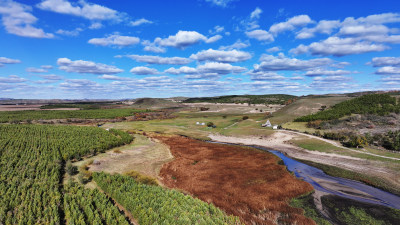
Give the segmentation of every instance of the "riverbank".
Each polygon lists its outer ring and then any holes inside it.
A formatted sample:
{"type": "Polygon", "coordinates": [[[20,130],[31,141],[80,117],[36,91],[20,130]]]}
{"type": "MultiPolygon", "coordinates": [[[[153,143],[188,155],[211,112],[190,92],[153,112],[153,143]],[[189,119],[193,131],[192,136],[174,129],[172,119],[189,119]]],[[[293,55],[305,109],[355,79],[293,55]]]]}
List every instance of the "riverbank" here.
{"type": "MultiPolygon", "coordinates": [[[[393,190],[400,190],[400,174],[399,165],[396,161],[392,162],[358,158],[353,156],[342,155],[329,152],[324,152],[307,150],[296,146],[290,143],[293,139],[301,137],[300,135],[289,131],[278,131],[267,137],[255,136],[238,137],[210,134],[208,137],[214,141],[239,144],[251,145],[255,145],[277,150],[289,156],[289,157],[312,162],[361,174],[368,174],[368,177],[373,177],[378,178],[384,182],[374,182],[374,186],[393,192],[393,190]]],[[[335,176],[340,175],[340,173],[336,173],[335,176]]]]}

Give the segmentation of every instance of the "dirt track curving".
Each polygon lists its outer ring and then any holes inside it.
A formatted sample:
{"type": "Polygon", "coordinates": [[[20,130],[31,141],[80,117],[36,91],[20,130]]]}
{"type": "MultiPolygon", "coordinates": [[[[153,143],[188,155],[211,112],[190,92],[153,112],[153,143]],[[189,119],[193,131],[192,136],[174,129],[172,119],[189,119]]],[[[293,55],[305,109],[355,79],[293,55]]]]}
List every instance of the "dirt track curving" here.
{"type": "Polygon", "coordinates": [[[180,189],[204,201],[211,202],[229,214],[238,215],[245,224],[316,224],[312,220],[304,216],[301,209],[293,208],[287,204],[290,199],[308,192],[314,189],[307,183],[297,179],[287,171],[285,167],[277,163],[278,159],[276,156],[250,148],[208,143],[177,136],[168,137],[164,136],[155,137],[168,145],[175,159],[162,167],[160,174],[161,180],[167,187],[180,189]]]}

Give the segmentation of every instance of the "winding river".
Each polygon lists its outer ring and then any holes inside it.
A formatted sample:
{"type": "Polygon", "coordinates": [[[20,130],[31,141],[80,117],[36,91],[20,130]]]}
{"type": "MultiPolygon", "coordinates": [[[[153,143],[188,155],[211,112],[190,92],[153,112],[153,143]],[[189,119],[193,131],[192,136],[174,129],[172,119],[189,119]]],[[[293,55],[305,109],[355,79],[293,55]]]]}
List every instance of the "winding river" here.
{"type": "MultiPolygon", "coordinates": [[[[281,158],[289,171],[294,173],[297,177],[311,184],[317,192],[323,195],[330,194],[362,202],[380,205],[400,209],[400,197],[398,196],[382,190],[353,180],[330,176],[326,174],[321,170],[290,158],[278,151],[258,146],[244,145],[246,146],[269,152],[281,158]]],[[[236,144],[211,141],[213,143],[236,145],[236,144]]]]}

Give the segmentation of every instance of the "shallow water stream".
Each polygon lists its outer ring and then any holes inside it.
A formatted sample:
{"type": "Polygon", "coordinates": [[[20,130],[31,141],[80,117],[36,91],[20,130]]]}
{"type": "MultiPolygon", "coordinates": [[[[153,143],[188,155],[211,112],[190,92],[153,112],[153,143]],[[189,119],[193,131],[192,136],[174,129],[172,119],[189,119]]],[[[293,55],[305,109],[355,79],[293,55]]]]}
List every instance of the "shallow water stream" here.
{"type": "MultiPolygon", "coordinates": [[[[398,209],[400,209],[400,197],[398,196],[382,190],[353,180],[330,176],[326,174],[321,170],[290,158],[278,151],[258,146],[252,146],[246,145],[246,146],[255,148],[272,153],[281,158],[289,171],[294,173],[299,178],[311,184],[315,190],[323,194],[330,194],[362,202],[381,205],[398,209]]],[[[230,144],[232,143],[213,142],[213,143],[230,144]]]]}

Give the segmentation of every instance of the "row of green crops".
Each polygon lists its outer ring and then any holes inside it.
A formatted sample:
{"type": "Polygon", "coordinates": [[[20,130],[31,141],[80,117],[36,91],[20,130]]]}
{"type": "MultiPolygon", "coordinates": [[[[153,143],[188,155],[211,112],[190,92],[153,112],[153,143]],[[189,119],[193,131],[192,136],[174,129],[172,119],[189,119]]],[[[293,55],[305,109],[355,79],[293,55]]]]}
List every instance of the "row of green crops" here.
{"type": "Polygon", "coordinates": [[[70,119],[74,118],[85,119],[115,119],[113,118],[132,116],[136,113],[143,112],[147,110],[129,109],[95,109],[91,110],[37,110],[15,111],[8,111],[0,112],[0,123],[13,122],[32,120],[39,120],[62,119],[70,119]]]}
{"type": "Polygon", "coordinates": [[[225,213],[211,204],[208,204],[200,200],[184,194],[175,190],[171,190],[158,186],[147,185],[138,183],[129,176],[115,175],[111,175],[103,173],[94,173],[93,178],[100,187],[114,199],[132,213],[133,216],[138,220],[139,224],[145,225],[150,224],[180,224],[184,225],[191,224],[240,224],[240,220],[236,217],[224,215],[225,213]]]}
{"type": "MultiPolygon", "coordinates": [[[[57,126],[37,125],[0,125],[0,224],[58,224],[62,223],[63,197],[60,184],[62,179],[63,164],[64,160],[91,154],[124,144],[124,141],[129,141],[123,134],[114,135],[113,132],[109,132],[99,128],[91,127],[57,126]]],[[[117,218],[120,212],[113,210],[111,213],[117,218]]],[[[101,214],[102,209],[97,208],[101,214]]],[[[98,191],[93,194],[98,195],[98,191]]]]}

